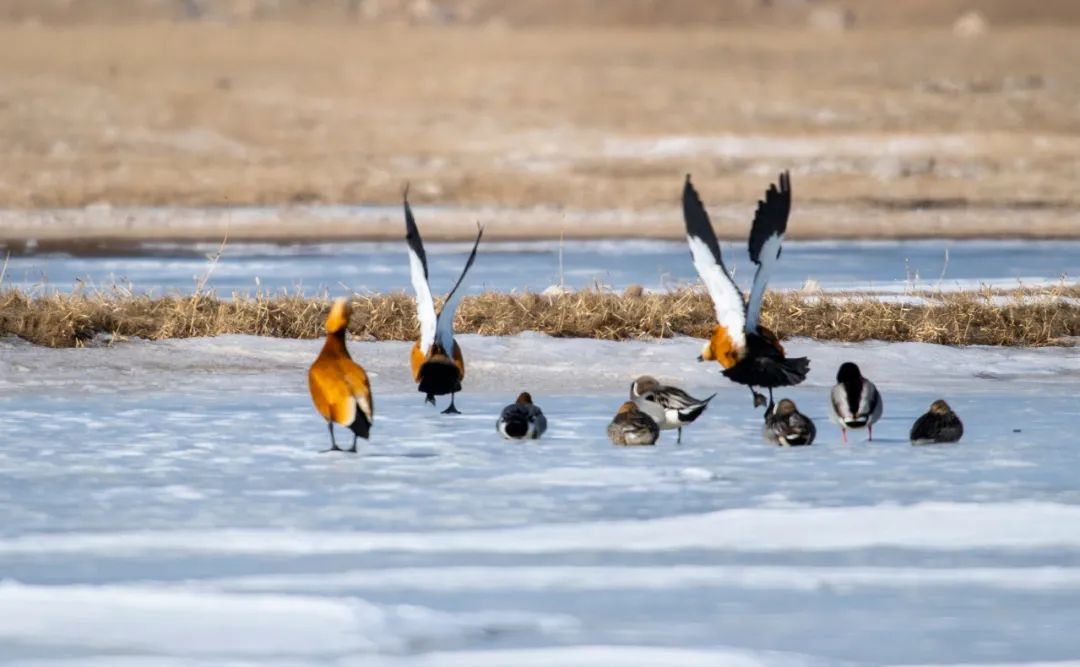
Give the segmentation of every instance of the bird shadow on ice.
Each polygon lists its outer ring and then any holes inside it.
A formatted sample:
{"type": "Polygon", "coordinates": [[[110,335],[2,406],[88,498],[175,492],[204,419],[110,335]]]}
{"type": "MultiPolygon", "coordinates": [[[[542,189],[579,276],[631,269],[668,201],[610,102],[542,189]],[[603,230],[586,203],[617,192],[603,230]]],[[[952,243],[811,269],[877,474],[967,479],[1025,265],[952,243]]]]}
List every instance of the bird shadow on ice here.
{"type": "Polygon", "coordinates": [[[438,452],[431,450],[425,450],[419,449],[402,452],[389,452],[367,453],[362,454],[362,458],[367,459],[395,459],[399,458],[414,459],[421,459],[434,458],[439,456],[438,452]]]}

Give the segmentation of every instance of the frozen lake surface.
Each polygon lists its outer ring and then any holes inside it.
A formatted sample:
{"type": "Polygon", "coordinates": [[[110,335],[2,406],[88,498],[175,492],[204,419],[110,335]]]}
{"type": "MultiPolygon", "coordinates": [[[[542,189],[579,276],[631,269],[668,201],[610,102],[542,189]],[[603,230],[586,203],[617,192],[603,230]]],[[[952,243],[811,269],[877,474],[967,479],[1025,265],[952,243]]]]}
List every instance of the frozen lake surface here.
{"type": "Polygon", "coordinates": [[[817,422],[820,440],[812,447],[787,450],[764,445],[748,391],[694,360],[700,343],[690,339],[621,343],[556,340],[530,334],[509,338],[461,337],[469,371],[455,418],[423,405],[408,376],[406,343],[349,343],[373,377],[376,416],[372,439],[361,455],[321,454],[327,435],[306,394],[305,371],[322,343],[241,337],[124,343],[108,348],[51,350],[0,339],[0,662],[24,665],[357,665],[729,665],[1033,663],[1080,659],[1080,487],[1076,482],[1080,453],[1072,436],[1080,413],[1080,356],[1075,349],[958,349],[916,344],[825,344],[792,339],[788,351],[812,358],[810,378],[786,394],[817,422]],[[678,447],[669,431],[656,448],[622,449],[608,444],[603,431],[636,374],[649,372],[716,400],[678,447]],[[857,434],[846,447],[826,417],[826,395],[839,362],[855,360],[884,393],[885,415],[870,444],[857,434]],[[497,411],[523,388],[531,391],[550,419],[550,434],[538,443],[506,443],[493,432],[497,411]],[[946,397],[966,423],[965,438],[955,446],[911,447],[906,438],[911,422],[937,397],[946,397]]]}
{"type": "MultiPolygon", "coordinates": [[[[1080,241],[935,241],[795,242],[785,243],[783,259],[770,285],[778,289],[796,289],[812,278],[824,289],[888,289],[977,287],[981,284],[1009,287],[1059,281],[1064,275],[1074,280],[1080,275],[1080,241]]],[[[207,284],[222,294],[299,288],[308,294],[345,289],[383,293],[410,289],[406,248],[403,242],[278,245],[233,243],[228,246],[207,284]]],[[[181,245],[149,244],[136,254],[71,257],[60,253],[10,258],[4,284],[25,289],[72,290],[78,286],[103,289],[119,286],[141,292],[191,292],[208,267],[206,255],[219,249],[213,244],[181,245]]],[[[698,281],[685,243],[652,241],[567,241],[562,251],[562,280],[575,289],[601,284],[619,290],[633,283],[658,290],[698,281]]],[[[522,290],[539,291],[560,281],[559,242],[555,242],[483,243],[467,284],[469,292],[522,290]]],[[[463,265],[471,245],[430,243],[427,248],[434,291],[448,291],[463,265]]],[[[727,262],[735,266],[738,282],[748,284],[753,273],[744,242],[721,244],[727,262]]]]}

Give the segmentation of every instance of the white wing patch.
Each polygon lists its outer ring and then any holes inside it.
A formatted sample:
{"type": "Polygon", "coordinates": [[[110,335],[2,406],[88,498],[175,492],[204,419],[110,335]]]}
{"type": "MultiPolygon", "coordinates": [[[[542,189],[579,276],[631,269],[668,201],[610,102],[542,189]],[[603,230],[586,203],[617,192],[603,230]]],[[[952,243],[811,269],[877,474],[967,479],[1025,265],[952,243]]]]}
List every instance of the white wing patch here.
{"type": "Polygon", "coordinates": [[[723,266],[718,263],[704,241],[689,234],[687,238],[694,265],[714,304],[717,322],[725,328],[735,347],[739,349],[745,348],[745,334],[744,329],[746,321],[745,308],[741,294],[723,266]]]}
{"type": "Polygon", "coordinates": [[[424,354],[428,353],[435,339],[437,324],[437,318],[431,291],[425,274],[423,262],[410,247],[409,254],[411,280],[416,296],[417,317],[420,324],[420,344],[421,350],[424,354]]]}
{"type": "Polygon", "coordinates": [[[762,303],[766,286],[778,261],[778,257],[782,244],[783,234],[772,234],[763,244],[759,255],[760,261],[754,277],[746,312],[746,331],[753,333],[757,333],[762,303]]]}

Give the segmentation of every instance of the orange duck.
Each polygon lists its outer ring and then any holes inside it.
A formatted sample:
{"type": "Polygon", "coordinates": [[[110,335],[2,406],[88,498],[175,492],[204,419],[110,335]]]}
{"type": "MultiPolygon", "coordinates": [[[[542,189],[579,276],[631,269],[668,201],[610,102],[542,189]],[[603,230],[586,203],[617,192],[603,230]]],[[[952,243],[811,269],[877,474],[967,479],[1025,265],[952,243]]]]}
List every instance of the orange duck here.
{"type": "Polygon", "coordinates": [[[683,194],[683,208],[687,238],[694,265],[713,302],[717,321],[698,361],[717,361],[724,368],[723,374],[733,381],[750,387],[756,407],[765,405],[764,397],[752,388],[756,386],[767,388],[772,404],[772,388],[796,385],[804,380],[809,369],[807,358],[787,358],[775,334],[760,324],[761,305],[768,280],[779,260],[791,206],[791,186],[788,172],[780,174],[779,187],[771,185],[757,207],[751,229],[748,245],[751,260],[757,267],[748,301],[744,299],[722,260],[718,242],[705,208],[687,176],[683,194]]]}
{"type": "Polygon", "coordinates": [[[331,449],[324,451],[341,451],[335,441],[333,427],[335,423],[350,429],[354,435],[351,449],[344,451],[357,452],[357,437],[368,439],[373,417],[373,402],[368,378],[363,368],[352,360],[346,348],[345,341],[346,330],[351,313],[351,306],[345,298],[339,298],[334,303],[326,320],[327,338],[319,355],[309,370],[309,390],[316,409],[327,422],[332,444],[331,449]]]}
{"type": "Polygon", "coordinates": [[[461,295],[458,290],[467,272],[474,262],[484,227],[479,227],[477,238],[460,276],[445,300],[441,310],[436,314],[433,299],[428,281],[428,269],[423,244],[407,198],[407,188],[404,199],[404,208],[410,264],[411,281],[416,295],[417,318],[420,324],[420,337],[411,350],[411,367],[414,379],[418,384],[418,390],[426,395],[426,402],[435,405],[435,396],[451,395],[450,405],[442,414],[460,414],[454,403],[454,395],[462,388],[461,383],[465,375],[465,366],[461,350],[454,339],[453,320],[461,295]]]}

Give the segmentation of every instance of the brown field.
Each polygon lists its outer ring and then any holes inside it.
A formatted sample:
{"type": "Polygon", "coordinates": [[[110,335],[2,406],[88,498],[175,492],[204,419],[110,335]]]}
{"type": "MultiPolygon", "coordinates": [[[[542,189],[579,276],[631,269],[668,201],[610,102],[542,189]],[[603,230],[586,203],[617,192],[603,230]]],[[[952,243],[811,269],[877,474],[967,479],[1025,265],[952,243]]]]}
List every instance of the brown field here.
{"type": "MultiPolygon", "coordinates": [[[[908,341],[958,345],[1074,345],[1080,336],[1080,287],[1063,285],[1056,288],[1005,292],[921,293],[922,303],[888,303],[872,297],[795,293],[768,294],[764,303],[763,324],[785,336],[837,341],[908,341]]],[[[291,338],[319,338],[329,301],[280,294],[222,300],[212,295],[155,298],[117,293],[33,296],[9,289],[0,293],[0,336],[15,335],[38,344],[57,347],[81,346],[104,334],[112,340],[137,337],[151,340],[227,334],[245,334],[291,338]]],[[[617,340],[680,335],[707,337],[714,317],[709,296],[693,289],[661,294],[617,294],[589,291],[554,296],[489,293],[463,299],[455,323],[456,332],[489,335],[511,335],[531,330],[558,337],[578,337],[617,340]]],[[[368,340],[413,340],[419,332],[412,297],[400,294],[369,296],[354,295],[350,332],[368,340]]]]}
{"type": "Polygon", "coordinates": [[[321,22],[0,24],[0,145],[4,158],[0,194],[0,210],[0,241],[163,238],[229,238],[379,237],[383,223],[313,222],[305,215],[311,205],[341,203],[394,204],[408,181],[417,204],[449,206],[430,227],[432,238],[466,237],[482,214],[493,238],[628,235],[675,237],[681,234],[677,200],[684,173],[692,172],[707,202],[724,212],[724,235],[743,236],[755,199],[780,169],[791,169],[797,201],[790,236],[1080,236],[1080,28],[997,24],[979,38],[959,38],[945,25],[897,28],[878,21],[837,33],[798,26],[551,27],[522,21],[443,26],[321,22]],[[172,220],[141,206],[248,205],[290,206],[258,220],[238,223],[225,214],[189,209],[172,220]],[[55,207],[77,207],[54,217],[55,207]]]}

